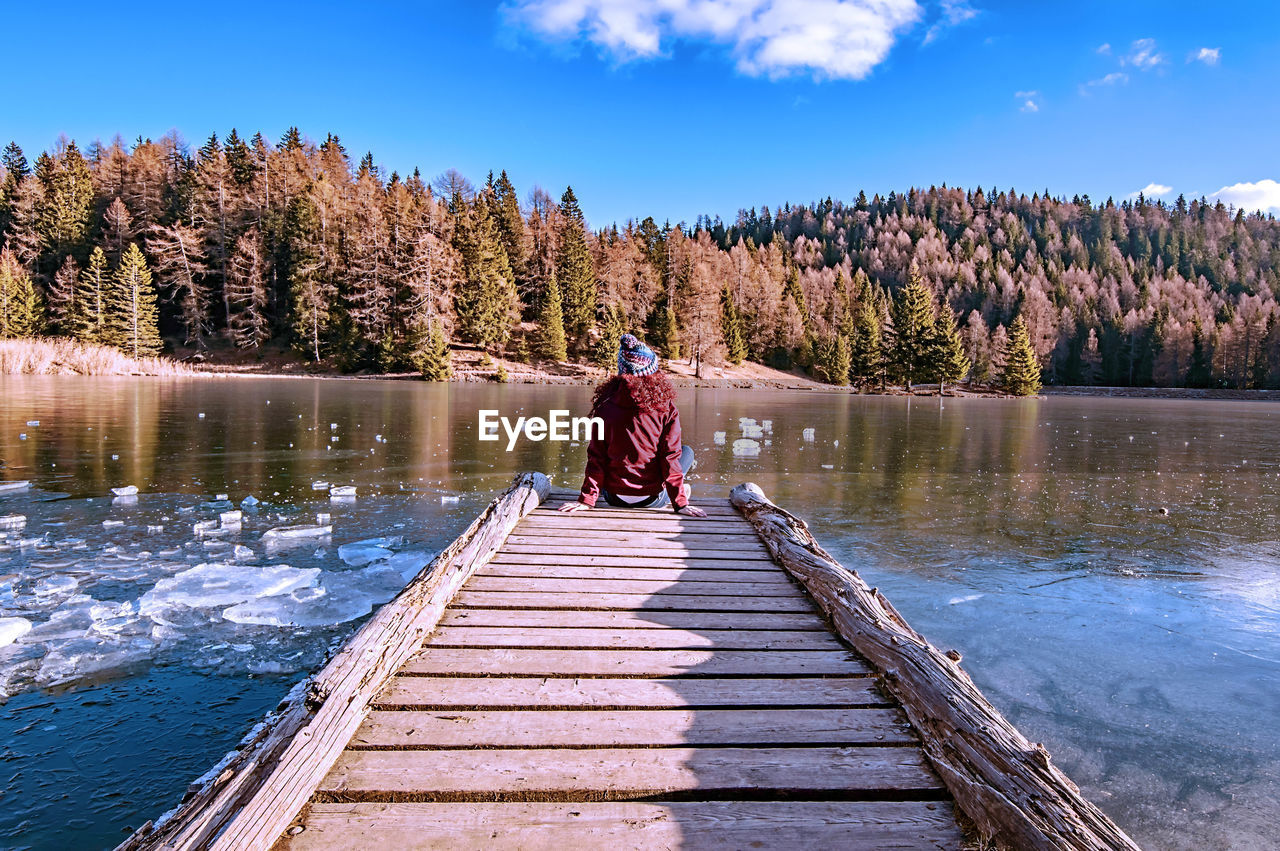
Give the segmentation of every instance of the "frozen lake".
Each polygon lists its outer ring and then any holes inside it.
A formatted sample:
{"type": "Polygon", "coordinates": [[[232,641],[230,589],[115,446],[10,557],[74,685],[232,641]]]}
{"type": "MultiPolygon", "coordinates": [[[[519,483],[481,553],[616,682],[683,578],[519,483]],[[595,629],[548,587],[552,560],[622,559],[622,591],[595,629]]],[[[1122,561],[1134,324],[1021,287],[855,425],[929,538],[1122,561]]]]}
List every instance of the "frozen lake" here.
{"type": "MultiPolygon", "coordinates": [[[[567,443],[483,443],[477,440],[477,410],[543,417],[554,407],[585,415],[590,388],[282,379],[170,380],[0,376],[0,692],[4,782],[0,789],[0,847],[105,847],[168,807],[298,680],[449,541],[519,469],[543,469],[560,486],[577,487],[586,447],[567,443]],[[330,496],[334,487],[356,487],[356,497],[330,496]]],[[[869,398],[830,394],[702,390],[680,394],[686,441],[699,453],[694,497],[750,479],[809,523],[827,548],[883,591],[914,625],[941,647],[960,649],[975,680],[1031,739],[1042,742],[1085,792],[1143,844],[1153,848],[1254,848],[1269,845],[1280,814],[1280,476],[1280,406],[1267,403],[1053,398],[1038,401],[869,398]]]]}

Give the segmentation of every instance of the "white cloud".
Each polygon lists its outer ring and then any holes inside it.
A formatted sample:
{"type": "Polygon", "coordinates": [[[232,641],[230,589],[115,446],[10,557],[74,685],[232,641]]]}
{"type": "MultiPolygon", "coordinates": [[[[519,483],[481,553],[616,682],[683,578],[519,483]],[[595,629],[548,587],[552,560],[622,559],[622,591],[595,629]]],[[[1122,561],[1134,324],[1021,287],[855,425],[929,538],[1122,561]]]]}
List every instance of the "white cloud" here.
{"type": "Polygon", "coordinates": [[[1156,43],[1154,39],[1144,38],[1133,41],[1129,53],[1120,60],[1122,65],[1130,65],[1144,71],[1152,69],[1164,63],[1166,59],[1164,55],[1156,51],[1156,43]]]}
{"type": "Polygon", "coordinates": [[[1111,55],[1111,45],[1108,43],[1104,43],[1098,47],[1095,52],[1101,55],[1111,55]]]}
{"type": "Polygon", "coordinates": [[[1217,65],[1220,59],[1220,48],[1214,48],[1202,47],[1188,55],[1187,62],[1198,61],[1211,66],[1217,65]]]}
{"type": "Polygon", "coordinates": [[[1131,199],[1136,199],[1140,194],[1149,199],[1166,195],[1172,191],[1172,187],[1165,185],[1152,182],[1138,191],[1129,194],[1127,197],[1131,199]]]}
{"type": "Polygon", "coordinates": [[[926,32],[922,44],[927,45],[934,41],[947,30],[971,20],[980,14],[979,10],[972,8],[966,0],[941,0],[941,15],[926,32]]]}
{"type": "Polygon", "coordinates": [[[1270,179],[1264,179],[1256,182],[1243,182],[1224,187],[1209,196],[1249,211],[1257,210],[1280,213],[1280,182],[1270,179]]]}
{"type": "Polygon", "coordinates": [[[862,79],[887,56],[899,33],[914,24],[921,12],[916,0],[653,0],[644,4],[635,0],[512,0],[503,8],[509,21],[543,37],[558,40],[586,39],[620,61],[659,57],[674,39],[700,40],[729,46],[739,71],[748,75],[776,77],[809,72],[817,78],[862,79]]]}
{"type": "Polygon", "coordinates": [[[1024,101],[1020,107],[1020,111],[1035,113],[1040,111],[1039,98],[1039,92],[1035,90],[1019,91],[1014,94],[1015,99],[1024,101]]]}
{"type": "Polygon", "coordinates": [[[1128,75],[1122,72],[1113,72],[1101,78],[1086,82],[1086,86],[1093,87],[1114,85],[1127,83],[1129,79],[1128,75]]]}

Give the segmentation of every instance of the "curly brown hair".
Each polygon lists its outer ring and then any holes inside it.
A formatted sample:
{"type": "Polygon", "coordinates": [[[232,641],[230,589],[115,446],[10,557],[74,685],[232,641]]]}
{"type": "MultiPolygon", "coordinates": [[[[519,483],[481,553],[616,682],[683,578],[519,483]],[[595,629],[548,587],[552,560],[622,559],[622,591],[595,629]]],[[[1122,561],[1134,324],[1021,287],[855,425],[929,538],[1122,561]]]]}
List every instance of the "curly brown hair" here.
{"type": "Polygon", "coordinates": [[[625,384],[626,394],[641,411],[659,410],[675,403],[675,387],[665,374],[659,372],[647,376],[621,375],[613,376],[595,388],[592,403],[592,412],[596,411],[604,401],[614,397],[625,384]]]}

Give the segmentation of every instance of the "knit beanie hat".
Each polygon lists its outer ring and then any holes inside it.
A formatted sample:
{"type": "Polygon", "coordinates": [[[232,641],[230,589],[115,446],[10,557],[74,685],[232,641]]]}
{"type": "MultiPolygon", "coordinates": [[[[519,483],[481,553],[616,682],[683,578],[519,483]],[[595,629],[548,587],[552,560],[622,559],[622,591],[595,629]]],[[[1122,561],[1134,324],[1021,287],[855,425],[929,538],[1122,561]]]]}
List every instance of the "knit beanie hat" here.
{"type": "Polygon", "coordinates": [[[621,336],[618,357],[618,370],[620,374],[625,375],[648,376],[658,371],[658,359],[655,353],[633,335],[628,333],[621,336]]]}

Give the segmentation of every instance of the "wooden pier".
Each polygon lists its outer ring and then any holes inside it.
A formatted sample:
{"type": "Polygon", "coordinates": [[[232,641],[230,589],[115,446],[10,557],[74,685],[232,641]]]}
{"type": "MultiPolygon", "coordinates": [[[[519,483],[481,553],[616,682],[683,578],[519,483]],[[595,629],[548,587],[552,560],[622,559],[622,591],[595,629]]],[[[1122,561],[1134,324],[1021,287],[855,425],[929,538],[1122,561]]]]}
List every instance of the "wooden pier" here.
{"type": "Polygon", "coordinates": [[[555,509],[574,494],[552,493],[541,474],[525,474],[318,673],[193,790],[181,808],[140,830],[120,848],[333,849],[394,848],[680,848],[812,847],[948,849],[964,846],[957,808],[977,836],[1017,848],[1136,848],[985,700],[955,663],[909,629],[876,592],[831,560],[799,523],[747,485],[727,500],[700,500],[705,520],[665,511],[603,508],[568,515],[555,509]]]}

